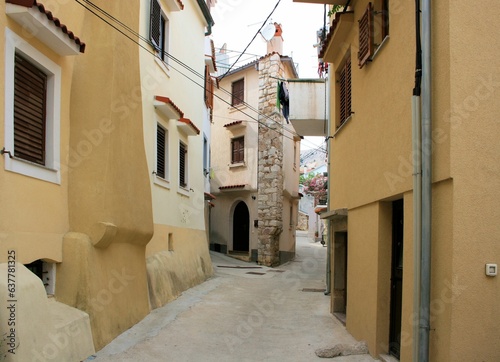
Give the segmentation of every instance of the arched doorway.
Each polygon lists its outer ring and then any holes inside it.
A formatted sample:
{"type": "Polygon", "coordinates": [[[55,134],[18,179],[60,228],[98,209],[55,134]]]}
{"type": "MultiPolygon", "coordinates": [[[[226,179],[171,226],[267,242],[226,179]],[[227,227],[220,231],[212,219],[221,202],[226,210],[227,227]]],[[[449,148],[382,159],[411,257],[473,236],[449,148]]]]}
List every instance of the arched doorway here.
{"type": "Polygon", "coordinates": [[[250,217],[248,208],[244,201],[240,201],[236,206],[234,210],[233,219],[233,251],[249,251],[249,235],[250,217]]]}

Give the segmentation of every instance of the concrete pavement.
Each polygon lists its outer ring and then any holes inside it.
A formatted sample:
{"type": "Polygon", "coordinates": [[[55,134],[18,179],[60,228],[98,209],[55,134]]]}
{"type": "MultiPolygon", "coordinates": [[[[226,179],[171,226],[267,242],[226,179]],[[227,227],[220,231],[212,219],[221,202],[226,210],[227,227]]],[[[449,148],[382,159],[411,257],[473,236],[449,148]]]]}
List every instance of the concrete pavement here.
{"type": "MultiPolygon", "coordinates": [[[[277,268],[268,268],[234,259],[219,253],[211,253],[215,276],[204,283],[185,292],[176,300],[151,312],[145,319],[118,337],[89,360],[100,362],[115,361],[231,362],[235,361],[242,362],[267,361],[271,362],[326,361],[315,355],[315,349],[332,347],[338,343],[356,343],[340,322],[329,313],[329,297],[324,295],[325,281],[326,248],[308,238],[305,233],[297,232],[297,255],[295,260],[277,268]]],[[[375,361],[368,355],[334,358],[338,362],[355,361],[362,362],[375,361]]]]}

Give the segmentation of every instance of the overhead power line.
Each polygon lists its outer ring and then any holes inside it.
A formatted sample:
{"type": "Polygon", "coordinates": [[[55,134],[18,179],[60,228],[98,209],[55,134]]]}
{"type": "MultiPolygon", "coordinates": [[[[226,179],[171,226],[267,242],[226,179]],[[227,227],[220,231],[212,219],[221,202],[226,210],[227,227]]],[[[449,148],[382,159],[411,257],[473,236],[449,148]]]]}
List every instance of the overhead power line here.
{"type": "MultiPolygon", "coordinates": [[[[75,0],[77,3],[127,38],[144,50],[155,57],[158,55],[149,49],[150,45],[149,39],[143,36],[118,19],[90,1],[91,0],[75,0]],[[123,28],[121,29],[97,13],[98,12],[102,14],[109,19],[118,24],[123,28]],[[147,44],[147,47],[134,38],[135,37],[147,44]],[[126,33],[123,29],[132,34],[132,36],[126,33]],[[86,6],[87,3],[90,7],[86,6]]],[[[204,89],[205,88],[204,81],[205,76],[167,52],[164,52],[164,55],[195,75],[203,81],[202,85],[172,65],[163,61],[165,65],[171,68],[198,86],[204,89]]],[[[266,118],[271,120],[277,124],[283,131],[278,133],[278,134],[293,141],[293,138],[286,136],[283,132],[287,132],[294,136],[298,136],[298,134],[287,129],[282,125],[276,122],[270,117],[261,113],[256,109],[245,102],[243,102],[249,109],[266,118]]],[[[264,127],[271,128],[271,127],[240,109],[238,109],[239,112],[244,114],[264,127]]],[[[225,103],[231,106],[231,103],[227,101],[213,92],[212,91],[213,96],[225,103]]],[[[225,89],[219,88],[226,94],[231,95],[232,93],[225,89]]]]}
{"type": "Polygon", "coordinates": [[[246,51],[247,50],[258,35],[265,25],[267,25],[267,22],[270,18],[282,0],[278,0],[278,1],[271,12],[258,30],[255,34],[253,38],[251,40],[237,59],[230,67],[226,72],[224,75],[222,75],[220,79],[223,79],[231,70],[241,57],[246,51]]]}

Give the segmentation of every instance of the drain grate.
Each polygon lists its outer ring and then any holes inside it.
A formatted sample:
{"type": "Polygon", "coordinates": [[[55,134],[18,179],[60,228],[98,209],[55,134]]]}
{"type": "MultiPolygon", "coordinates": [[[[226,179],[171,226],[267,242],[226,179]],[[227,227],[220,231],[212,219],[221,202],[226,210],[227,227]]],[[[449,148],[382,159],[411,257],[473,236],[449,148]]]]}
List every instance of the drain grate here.
{"type": "Polygon", "coordinates": [[[264,275],[267,273],[257,272],[248,272],[245,274],[260,275],[264,275]]]}
{"type": "Polygon", "coordinates": [[[221,265],[217,265],[217,267],[222,268],[226,268],[243,269],[262,269],[262,267],[258,266],[231,266],[221,265]]]}
{"type": "Polygon", "coordinates": [[[303,288],[302,291],[305,292],[325,292],[325,289],[323,288],[303,288]]]}

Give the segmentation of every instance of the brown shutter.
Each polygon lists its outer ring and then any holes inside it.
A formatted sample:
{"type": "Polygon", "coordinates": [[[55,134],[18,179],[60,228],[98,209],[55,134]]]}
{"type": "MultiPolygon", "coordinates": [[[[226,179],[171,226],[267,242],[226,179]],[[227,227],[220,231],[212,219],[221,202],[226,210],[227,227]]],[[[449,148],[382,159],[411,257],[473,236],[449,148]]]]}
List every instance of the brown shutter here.
{"type": "Polygon", "coordinates": [[[232,83],[232,106],[235,106],[244,102],[244,78],[239,80],[232,83]]]}
{"type": "Polygon", "coordinates": [[[161,47],[161,8],[158,0],[151,0],[150,13],[150,39],[156,49],[160,49],[161,47]]]}
{"type": "Polygon", "coordinates": [[[372,2],[369,2],[367,8],[365,12],[359,21],[359,50],[358,55],[359,67],[361,68],[370,60],[373,55],[374,51],[373,10],[372,2]]]}
{"type": "Polygon", "coordinates": [[[158,177],[165,178],[165,173],[166,139],[166,130],[162,127],[158,125],[157,128],[157,166],[156,173],[158,177]]]}
{"type": "Polygon", "coordinates": [[[180,186],[183,187],[187,186],[186,173],[186,166],[187,146],[182,143],[180,143],[179,152],[179,178],[180,186]]]}
{"type": "Polygon", "coordinates": [[[342,125],[351,114],[351,62],[350,57],[347,57],[346,61],[341,70],[339,75],[340,91],[340,125],[342,125]]]}
{"type": "Polygon", "coordinates": [[[47,75],[40,70],[20,55],[16,53],[15,58],[14,83],[14,156],[43,165],[45,165],[45,149],[46,115],[47,75]]]}
{"type": "Polygon", "coordinates": [[[214,89],[213,82],[208,66],[205,66],[205,102],[206,106],[210,109],[213,109],[214,94],[214,89]]]}
{"type": "Polygon", "coordinates": [[[244,137],[240,137],[232,140],[231,144],[232,150],[232,163],[239,163],[244,162],[244,137]]]}

